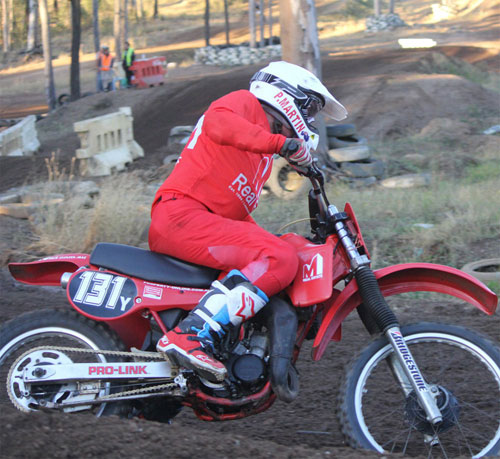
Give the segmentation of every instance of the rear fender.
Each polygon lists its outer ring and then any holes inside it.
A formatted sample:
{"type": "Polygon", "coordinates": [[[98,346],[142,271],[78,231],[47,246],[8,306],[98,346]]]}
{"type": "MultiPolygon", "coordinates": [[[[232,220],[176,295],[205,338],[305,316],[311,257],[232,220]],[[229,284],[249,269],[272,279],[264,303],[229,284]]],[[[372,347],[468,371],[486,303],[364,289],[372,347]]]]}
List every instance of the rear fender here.
{"type": "Polygon", "coordinates": [[[25,263],[10,263],[8,267],[11,274],[15,279],[26,284],[35,285],[60,286],[60,280],[63,273],[68,272],[73,272],[77,270],[81,267],[89,264],[90,255],[86,254],[62,254],[44,258],[33,262],[25,263]]]}
{"type": "MultiPolygon", "coordinates": [[[[74,272],[81,268],[90,265],[90,255],[86,254],[62,254],[44,258],[33,262],[25,263],[10,263],[8,266],[12,276],[19,281],[30,285],[61,286],[61,275],[66,272],[74,272]]],[[[132,315],[121,317],[116,320],[107,320],[108,325],[116,332],[128,348],[135,347],[140,349],[150,328],[149,320],[142,316],[139,311],[132,315]]],[[[103,320],[103,317],[96,317],[85,314],[83,314],[95,320],[103,320]]]]}
{"type": "MultiPolygon", "coordinates": [[[[492,315],[496,310],[498,299],[496,295],[482,283],[471,275],[454,268],[441,265],[421,263],[395,265],[374,271],[383,295],[387,297],[392,295],[410,292],[424,291],[441,293],[450,295],[468,302],[487,314],[492,315]]],[[[332,339],[343,321],[361,302],[361,298],[356,281],[353,279],[339,295],[333,295],[326,303],[324,318],[314,341],[312,353],[313,360],[320,360],[328,344],[332,339]]]]}

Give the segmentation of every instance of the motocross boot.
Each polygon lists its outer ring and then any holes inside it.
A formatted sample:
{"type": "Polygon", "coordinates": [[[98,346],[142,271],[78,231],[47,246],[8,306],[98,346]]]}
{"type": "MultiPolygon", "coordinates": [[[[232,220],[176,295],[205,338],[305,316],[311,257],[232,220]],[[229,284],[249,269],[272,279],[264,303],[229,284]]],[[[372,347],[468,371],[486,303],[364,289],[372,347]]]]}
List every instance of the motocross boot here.
{"type": "Polygon", "coordinates": [[[180,366],[191,369],[207,380],[214,382],[223,381],[227,373],[225,366],[213,357],[222,339],[244,321],[255,315],[268,301],[267,296],[259,289],[250,283],[244,275],[237,270],[233,270],[221,281],[214,281],[210,289],[202,298],[199,303],[180,324],[161,338],[157,344],[157,350],[165,354],[170,361],[180,366]]]}

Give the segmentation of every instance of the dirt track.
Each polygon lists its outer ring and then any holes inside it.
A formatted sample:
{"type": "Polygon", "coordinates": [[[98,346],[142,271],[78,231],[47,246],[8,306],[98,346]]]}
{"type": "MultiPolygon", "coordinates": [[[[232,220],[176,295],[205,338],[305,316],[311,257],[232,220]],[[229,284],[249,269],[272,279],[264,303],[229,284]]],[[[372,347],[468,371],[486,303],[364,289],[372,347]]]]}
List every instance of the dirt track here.
{"type": "MultiPolygon", "coordinates": [[[[379,456],[371,453],[356,451],[345,447],[335,415],[335,403],[338,387],[347,363],[369,340],[355,313],[344,322],[342,342],[331,344],[322,360],[314,363],[310,357],[310,341],[304,348],[298,362],[301,390],[299,397],[290,405],[278,401],[267,412],[242,420],[220,423],[207,423],[199,420],[186,407],[170,426],[153,422],[121,419],[113,417],[96,419],[89,415],[62,415],[41,413],[28,415],[16,411],[10,406],[2,405],[2,428],[0,432],[0,457],[33,458],[41,457],[72,458],[104,456],[109,458],[128,457],[159,457],[166,456],[188,458],[198,456],[283,458],[328,457],[358,458],[379,456]]],[[[444,298],[442,302],[425,302],[408,300],[393,302],[402,323],[424,320],[461,324],[483,333],[498,341],[500,337],[500,316],[487,317],[472,306],[444,298]]],[[[0,315],[2,322],[23,312],[46,307],[68,307],[63,291],[58,288],[37,288],[14,283],[4,268],[0,272],[0,285],[2,293],[0,315]]]]}
{"type": "MultiPolygon", "coordinates": [[[[433,54],[452,57],[458,55],[465,62],[480,62],[485,67],[494,67],[499,57],[493,58],[480,47],[468,46],[445,46],[426,50],[383,49],[332,56],[325,55],[323,61],[323,81],[348,109],[350,114],[346,121],[355,124],[360,134],[372,140],[379,140],[418,133],[436,118],[467,119],[472,100],[483,112],[484,125],[496,124],[500,96],[460,77],[429,74],[424,70],[425,63],[433,59],[433,54]]],[[[141,90],[130,90],[96,94],[84,98],[75,103],[60,107],[48,117],[36,123],[42,150],[32,158],[2,158],[2,179],[0,183],[0,192],[27,182],[37,181],[46,176],[45,159],[55,152],[61,167],[68,167],[76,149],[80,147],[78,138],[73,129],[73,122],[117,111],[120,106],[131,106],[134,119],[134,136],[145,152],[145,157],[135,162],[132,168],[141,169],[159,168],[167,152],[166,144],[171,127],[179,125],[194,125],[199,117],[212,101],[230,91],[248,87],[248,80],[262,65],[256,65],[225,69],[196,65],[189,68],[174,69],[169,75],[165,85],[141,90]]],[[[487,139],[465,135],[457,140],[464,145],[469,144],[470,149],[478,149],[487,139]]],[[[34,100],[31,94],[22,100],[34,100]]]]}
{"type": "MultiPolygon", "coordinates": [[[[351,458],[379,456],[345,448],[334,410],[337,389],[346,364],[368,341],[368,337],[354,314],[345,323],[342,342],[331,345],[321,362],[312,362],[309,356],[310,342],[303,350],[298,362],[301,381],[301,392],[297,400],[289,405],[278,401],[268,412],[247,419],[225,423],[203,423],[186,408],[170,426],[151,422],[113,418],[96,419],[87,415],[23,414],[6,405],[1,405],[0,456],[25,458],[52,457],[56,458],[105,457],[181,457],[208,456],[231,457],[340,457],[351,458]]],[[[461,79],[420,77],[422,61],[428,58],[430,51],[382,50],[325,57],[323,72],[326,83],[351,112],[348,122],[354,122],[362,133],[370,138],[392,137],[408,132],[417,133],[436,117],[462,118],[471,97],[490,114],[498,109],[498,97],[461,79]]],[[[39,122],[42,152],[34,158],[1,158],[2,178],[0,192],[45,175],[44,158],[57,150],[62,165],[68,162],[79,142],[72,131],[72,121],[115,111],[120,106],[128,105],[133,108],[135,138],[146,150],[146,157],[134,163],[134,168],[158,168],[166,152],[165,144],[170,128],[176,125],[193,124],[210,101],[231,90],[246,87],[249,78],[260,65],[226,70],[211,69],[211,75],[200,78],[201,68],[171,73],[165,86],[141,91],[121,91],[109,95],[98,94],[58,109],[51,117],[39,122]]],[[[465,325],[499,341],[500,316],[487,317],[471,306],[448,300],[442,303],[406,300],[397,304],[402,324],[419,320],[439,320],[465,325]]],[[[61,289],[38,289],[18,284],[11,279],[4,266],[0,272],[0,322],[5,321],[24,312],[47,307],[69,307],[61,289]]],[[[27,230],[25,224],[0,215],[1,237],[8,250],[17,247],[27,230]]],[[[476,62],[483,50],[472,46],[442,48],[440,52],[476,62]]],[[[500,248],[492,243],[486,251],[490,256],[500,256],[500,248]]],[[[491,66],[488,54],[482,62],[491,66]]],[[[30,99],[31,105],[39,104],[39,99],[30,99]]],[[[2,261],[9,258],[8,253],[2,253],[2,261]]]]}

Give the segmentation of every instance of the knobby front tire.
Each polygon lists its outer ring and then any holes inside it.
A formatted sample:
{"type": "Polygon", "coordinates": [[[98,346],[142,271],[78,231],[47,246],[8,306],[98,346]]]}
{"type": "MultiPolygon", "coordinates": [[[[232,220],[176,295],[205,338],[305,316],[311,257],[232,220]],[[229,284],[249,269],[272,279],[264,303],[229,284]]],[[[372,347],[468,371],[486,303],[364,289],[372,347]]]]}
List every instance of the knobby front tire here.
{"type": "Polygon", "coordinates": [[[392,348],[385,337],[379,338],[364,349],[348,370],[339,396],[338,415],[346,441],[353,447],[413,456],[438,457],[479,457],[487,455],[498,455],[500,451],[500,351],[497,345],[481,335],[461,327],[436,323],[421,323],[402,327],[404,337],[427,382],[438,386],[440,390],[438,404],[447,422],[437,429],[429,424],[413,393],[406,397],[393,376],[386,360],[392,353],[392,348]]]}

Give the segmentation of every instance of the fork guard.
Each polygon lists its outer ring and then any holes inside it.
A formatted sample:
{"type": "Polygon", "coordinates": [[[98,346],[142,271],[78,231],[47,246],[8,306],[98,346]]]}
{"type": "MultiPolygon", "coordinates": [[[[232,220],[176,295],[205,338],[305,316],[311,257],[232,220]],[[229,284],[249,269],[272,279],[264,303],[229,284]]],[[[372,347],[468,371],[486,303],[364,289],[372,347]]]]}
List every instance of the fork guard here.
{"type": "MultiPolygon", "coordinates": [[[[424,291],[447,294],[468,302],[487,314],[492,315],[497,308],[498,298],[492,291],[481,282],[472,276],[455,268],[442,265],[423,263],[413,263],[395,265],[373,271],[384,297],[402,293],[424,291]]],[[[340,329],[342,321],[357,307],[361,304],[361,298],[356,281],[353,279],[340,293],[336,291],[325,303],[325,314],[319,330],[313,343],[312,358],[316,361],[321,358],[328,344],[340,329]]]]}

